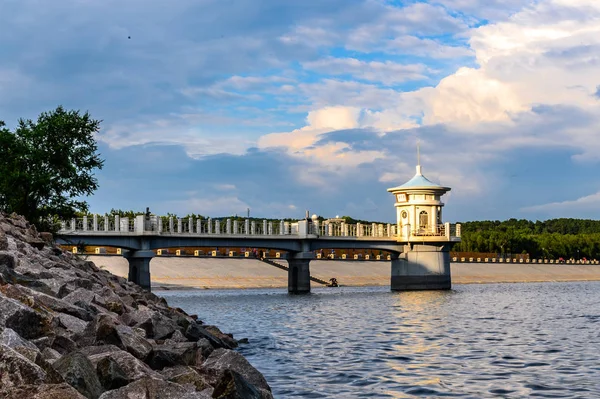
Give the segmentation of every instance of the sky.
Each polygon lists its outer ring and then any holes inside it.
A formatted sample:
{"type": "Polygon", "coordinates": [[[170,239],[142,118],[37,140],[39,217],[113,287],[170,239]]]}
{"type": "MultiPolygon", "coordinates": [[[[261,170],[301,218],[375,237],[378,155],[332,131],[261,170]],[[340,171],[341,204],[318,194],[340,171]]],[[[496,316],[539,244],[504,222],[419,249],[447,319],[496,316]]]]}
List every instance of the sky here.
{"type": "Polygon", "coordinates": [[[424,176],[453,190],[444,197],[444,221],[522,218],[537,220],[562,217],[598,219],[600,204],[600,0],[451,0],[423,1],[345,0],[126,0],[0,0],[0,119],[13,128],[19,118],[33,118],[58,106],[85,111],[104,122],[96,138],[106,166],[96,174],[101,188],[88,200],[91,212],[102,213],[115,209],[149,210],[158,214],[245,215],[248,208],[252,217],[304,217],[306,210],[328,218],[340,215],[379,221],[394,221],[393,196],[385,190],[408,181],[415,173],[417,141],[424,176]]]}

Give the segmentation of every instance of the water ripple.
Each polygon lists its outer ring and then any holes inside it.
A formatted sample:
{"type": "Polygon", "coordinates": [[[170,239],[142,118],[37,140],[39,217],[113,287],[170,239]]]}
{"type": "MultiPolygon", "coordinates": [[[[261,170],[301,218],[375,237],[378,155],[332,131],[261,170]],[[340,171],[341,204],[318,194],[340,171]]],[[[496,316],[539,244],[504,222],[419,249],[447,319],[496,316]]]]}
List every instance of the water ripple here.
{"type": "Polygon", "coordinates": [[[600,335],[597,328],[600,316],[596,311],[600,302],[600,283],[578,283],[470,285],[456,286],[451,292],[419,292],[391,293],[387,288],[373,287],[330,289],[314,289],[311,295],[290,297],[284,290],[196,291],[173,291],[161,293],[170,304],[196,314],[207,323],[215,324],[239,338],[248,337],[249,343],[241,346],[240,351],[267,377],[276,398],[516,398],[531,397],[554,398],[600,398],[600,335]]]}

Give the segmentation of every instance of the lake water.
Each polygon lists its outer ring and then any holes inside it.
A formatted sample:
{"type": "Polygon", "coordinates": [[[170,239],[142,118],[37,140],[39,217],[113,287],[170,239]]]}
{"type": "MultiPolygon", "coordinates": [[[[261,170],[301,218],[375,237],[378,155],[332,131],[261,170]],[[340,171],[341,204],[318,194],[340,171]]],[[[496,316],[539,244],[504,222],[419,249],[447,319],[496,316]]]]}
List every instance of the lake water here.
{"type": "Polygon", "coordinates": [[[250,343],[241,346],[240,352],[266,376],[276,398],[403,398],[426,397],[489,398],[600,398],[600,282],[574,283],[455,285],[453,291],[391,293],[388,287],[315,288],[311,295],[291,296],[284,290],[221,290],[160,292],[170,304],[197,314],[206,323],[215,324],[238,339],[247,337],[250,343]]]}

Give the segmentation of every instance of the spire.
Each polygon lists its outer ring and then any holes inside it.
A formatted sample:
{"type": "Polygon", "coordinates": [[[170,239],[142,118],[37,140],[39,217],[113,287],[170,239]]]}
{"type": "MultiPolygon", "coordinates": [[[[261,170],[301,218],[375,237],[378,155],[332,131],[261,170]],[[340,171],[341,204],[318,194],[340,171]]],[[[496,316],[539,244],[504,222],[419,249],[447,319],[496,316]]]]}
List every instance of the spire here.
{"type": "Polygon", "coordinates": [[[422,175],[421,167],[420,162],[420,143],[417,139],[417,159],[416,174],[418,175],[422,175]]]}

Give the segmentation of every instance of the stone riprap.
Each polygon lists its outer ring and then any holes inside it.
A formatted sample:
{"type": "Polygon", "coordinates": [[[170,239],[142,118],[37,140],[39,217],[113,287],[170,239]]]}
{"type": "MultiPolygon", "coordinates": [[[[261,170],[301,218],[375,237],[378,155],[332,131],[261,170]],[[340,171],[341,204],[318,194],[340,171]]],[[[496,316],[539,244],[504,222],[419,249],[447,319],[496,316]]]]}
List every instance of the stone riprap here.
{"type": "Polygon", "coordinates": [[[16,215],[0,214],[0,398],[15,399],[87,398],[114,399],[137,398],[141,399],[248,398],[272,398],[271,389],[260,372],[250,365],[244,357],[233,350],[239,344],[231,335],[222,333],[217,327],[205,325],[196,316],[168,306],[165,300],[68,252],[64,252],[53,244],[48,234],[41,234],[23,218],[16,215]]]}

